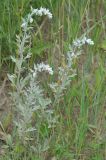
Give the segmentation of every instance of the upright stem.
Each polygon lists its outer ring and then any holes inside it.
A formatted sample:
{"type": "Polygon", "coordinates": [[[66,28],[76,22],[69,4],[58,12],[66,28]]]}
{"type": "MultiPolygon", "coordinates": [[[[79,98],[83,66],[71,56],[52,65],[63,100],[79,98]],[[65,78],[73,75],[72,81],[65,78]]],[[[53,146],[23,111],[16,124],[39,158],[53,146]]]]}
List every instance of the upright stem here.
{"type": "MultiPolygon", "coordinates": [[[[19,63],[19,67],[17,67],[17,72],[18,70],[17,75],[17,80],[16,85],[18,94],[19,96],[21,92],[20,83],[20,78],[22,69],[22,65],[24,60],[24,56],[23,53],[24,55],[24,50],[26,41],[27,31],[27,25],[25,29],[26,30],[24,30],[21,42],[19,49],[19,61],[18,59],[19,63]]],[[[27,24],[28,26],[28,23],[27,24]]]]}

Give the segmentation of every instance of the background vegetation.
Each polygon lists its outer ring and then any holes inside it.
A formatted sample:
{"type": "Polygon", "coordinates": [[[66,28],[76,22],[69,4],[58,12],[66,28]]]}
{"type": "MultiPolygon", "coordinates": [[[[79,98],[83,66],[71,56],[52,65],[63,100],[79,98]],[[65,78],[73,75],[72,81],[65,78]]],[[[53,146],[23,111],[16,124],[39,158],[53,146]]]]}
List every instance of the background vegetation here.
{"type": "MultiPolygon", "coordinates": [[[[1,87],[8,72],[9,73],[14,72],[14,64],[11,60],[10,55],[17,56],[16,35],[17,34],[21,33],[21,28],[22,18],[30,12],[30,5],[34,8],[44,7],[49,8],[53,15],[53,19],[49,21],[45,18],[36,18],[35,24],[35,31],[32,36],[33,40],[31,48],[32,56],[27,66],[32,67],[35,62],[47,61],[55,68],[61,65],[64,65],[64,56],[68,49],[68,45],[71,44],[74,39],[84,34],[93,39],[95,45],[92,47],[87,46],[83,54],[75,65],[77,69],[77,75],[72,82],[71,85],[65,93],[63,99],[54,109],[57,115],[59,115],[59,120],[55,129],[50,134],[48,129],[45,126],[41,131],[41,139],[50,138],[50,144],[49,149],[41,154],[35,155],[30,148],[21,146],[17,140],[15,146],[11,146],[8,136],[5,142],[1,137],[1,155],[1,160],[7,160],[11,159],[16,160],[22,159],[29,160],[67,160],[106,160],[106,86],[106,24],[106,0],[32,0],[0,0],[0,57],[1,87]],[[7,152],[2,146],[9,143],[9,148],[7,152]],[[5,153],[5,156],[2,154],[5,153]]],[[[11,135],[13,140],[15,136],[15,129],[11,129],[12,117],[12,111],[1,117],[1,131],[4,128],[5,133],[11,135]]],[[[6,83],[6,92],[10,89],[8,80],[6,83]]],[[[47,91],[48,89],[45,83],[43,84],[47,91]]],[[[3,104],[2,108],[8,107],[3,104]]]]}

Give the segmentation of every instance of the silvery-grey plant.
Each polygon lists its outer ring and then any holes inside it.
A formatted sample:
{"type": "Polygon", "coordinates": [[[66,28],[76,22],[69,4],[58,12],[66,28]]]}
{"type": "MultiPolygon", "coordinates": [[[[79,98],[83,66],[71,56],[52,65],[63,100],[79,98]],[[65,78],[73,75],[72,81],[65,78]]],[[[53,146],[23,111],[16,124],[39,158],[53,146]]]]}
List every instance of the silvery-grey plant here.
{"type": "MultiPolygon", "coordinates": [[[[69,46],[69,52],[68,50],[67,55],[65,58],[65,65],[64,67],[62,66],[58,68],[58,80],[55,84],[54,82],[50,84],[51,90],[52,88],[54,95],[54,99],[51,103],[51,99],[46,97],[38,79],[39,72],[46,72],[51,75],[53,75],[53,71],[51,67],[47,64],[42,63],[34,65],[33,69],[29,69],[25,67],[29,58],[31,57],[31,31],[33,28],[31,24],[32,24],[34,20],[33,19],[34,15],[41,16],[43,15],[48,17],[50,20],[52,17],[52,15],[49,10],[41,7],[40,9],[35,9],[31,8],[31,11],[23,21],[21,26],[22,28],[22,32],[20,36],[18,34],[17,39],[17,46],[18,50],[17,53],[18,53],[17,57],[10,56],[12,60],[15,64],[15,73],[12,75],[8,75],[9,79],[10,80],[13,87],[14,91],[11,93],[15,108],[16,113],[15,124],[17,128],[19,138],[23,140],[22,141],[25,145],[26,141],[33,139],[31,132],[35,132],[37,144],[39,143],[39,126],[43,123],[47,124],[48,128],[54,127],[57,121],[57,117],[54,117],[52,108],[59,103],[59,102],[64,95],[64,90],[66,90],[68,86],[69,86],[72,79],[76,74],[76,70],[73,67],[74,59],[78,58],[81,53],[81,49],[83,45],[87,44],[92,45],[94,44],[92,40],[85,37],[82,37],[74,41],[73,41],[72,45],[69,46]],[[32,121],[34,113],[36,120],[35,125],[32,125],[32,121]],[[29,74],[24,74],[27,72],[29,74]]],[[[39,147],[40,145],[41,150],[45,150],[40,143],[39,147]]],[[[35,150],[37,149],[33,146],[31,147],[35,150]]],[[[47,146],[46,144],[46,148],[48,148],[47,146]]],[[[45,142],[44,145],[45,147],[45,142]]]]}
{"type": "Polygon", "coordinates": [[[48,127],[49,128],[54,127],[56,122],[56,120],[51,109],[51,102],[50,98],[46,98],[44,94],[44,90],[42,88],[38,79],[38,76],[39,72],[46,72],[51,75],[53,74],[53,70],[52,69],[48,64],[44,64],[43,62],[39,64],[35,64],[33,69],[29,69],[25,67],[29,58],[31,57],[31,51],[30,53],[31,45],[31,30],[34,28],[30,25],[32,24],[34,15],[43,16],[41,15],[48,16],[49,19],[53,18],[52,17],[52,15],[48,9],[40,7],[42,8],[39,9],[35,9],[31,8],[31,14],[30,12],[24,20],[23,18],[22,26],[21,24],[22,30],[21,35],[18,35],[16,41],[17,39],[17,49],[18,47],[17,54],[18,52],[17,57],[10,56],[12,60],[15,64],[15,71],[13,75],[8,74],[8,77],[11,82],[12,88],[13,86],[13,91],[11,94],[12,99],[14,103],[15,113],[15,125],[16,125],[19,138],[23,144],[25,144],[27,140],[31,140],[31,133],[35,131],[35,132],[38,136],[39,134],[37,129],[41,123],[47,123],[48,127]],[[32,125],[32,121],[34,113],[36,114],[36,120],[35,125],[32,125]],[[24,74],[27,72],[29,74],[24,74]]]}
{"type": "Polygon", "coordinates": [[[65,60],[65,65],[58,68],[58,78],[57,82],[54,82],[50,84],[50,88],[51,88],[54,94],[54,105],[60,101],[64,94],[64,92],[63,91],[67,89],[67,88],[70,84],[71,80],[78,74],[76,74],[76,70],[73,66],[74,62],[74,60],[78,58],[82,53],[83,46],[87,44],[88,45],[94,45],[94,43],[91,39],[86,37],[87,36],[83,36],[79,38],[73,41],[74,42],[70,45],[69,46],[69,50],[66,55],[65,60]]]}

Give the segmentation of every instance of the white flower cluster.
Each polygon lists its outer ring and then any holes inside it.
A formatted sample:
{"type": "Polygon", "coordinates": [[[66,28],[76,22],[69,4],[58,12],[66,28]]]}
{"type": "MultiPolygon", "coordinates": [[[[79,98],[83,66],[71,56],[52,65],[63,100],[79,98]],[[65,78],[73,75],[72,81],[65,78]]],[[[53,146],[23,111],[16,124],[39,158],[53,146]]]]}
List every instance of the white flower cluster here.
{"type": "Polygon", "coordinates": [[[74,41],[73,40],[73,44],[75,47],[79,47],[79,49],[82,45],[86,44],[90,45],[94,45],[94,43],[90,38],[84,37],[79,39],[78,39],[74,41]]]}
{"type": "Polygon", "coordinates": [[[51,75],[53,75],[53,71],[51,67],[47,64],[44,64],[42,61],[42,63],[35,65],[34,66],[33,76],[34,78],[37,74],[37,72],[41,72],[45,71],[49,73],[51,75]]]}
{"type": "Polygon", "coordinates": [[[68,66],[71,67],[73,63],[73,59],[77,58],[80,54],[81,56],[81,47],[86,44],[90,45],[94,45],[94,43],[91,39],[84,36],[84,37],[77,39],[73,41],[72,45],[69,45],[69,51],[67,52],[67,56],[68,66]]]}
{"type": "Polygon", "coordinates": [[[52,14],[49,10],[49,9],[44,8],[40,7],[40,9],[35,9],[31,8],[32,14],[33,15],[34,14],[38,16],[44,16],[42,15],[48,16],[49,19],[52,19],[52,14]]]}
{"type": "Polygon", "coordinates": [[[49,10],[49,9],[44,8],[40,7],[40,9],[33,9],[31,6],[31,13],[29,13],[27,18],[25,20],[24,18],[21,26],[24,30],[27,26],[29,24],[27,23],[32,23],[33,21],[33,15],[41,16],[45,15],[46,16],[50,19],[52,19],[52,14],[49,10]]]}

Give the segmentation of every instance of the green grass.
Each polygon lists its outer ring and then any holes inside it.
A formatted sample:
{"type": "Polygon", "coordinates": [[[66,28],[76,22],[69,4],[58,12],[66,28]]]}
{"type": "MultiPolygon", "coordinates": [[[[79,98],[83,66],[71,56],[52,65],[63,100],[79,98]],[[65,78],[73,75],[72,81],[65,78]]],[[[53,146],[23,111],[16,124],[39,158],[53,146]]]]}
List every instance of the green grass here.
{"type": "MultiPolygon", "coordinates": [[[[21,18],[25,16],[29,12],[31,4],[35,8],[42,6],[43,7],[48,7],[53,14],[53,20],[49,23],[46,21],[41,22],[36,20],[35,27],[36,32],[33,36],[32,52],[33,54],[31,59],[29,63],[30,66],[33,66],[34,62],[42,59],[47,60],[52,64],[55,59],[52,61],[52,56],[56,57],[56,65],[62,63],[62,59],[58,56],[65,54],[67,51],[68,45],[77,37],[85,33],[94,40],[95,44],[93,47],[88,47],[85,51],[85,55],[81,57],[78,62],[77,69],[78,74],[76,78],[75,77],[71,85],[65,93],[64,99],[54,109],[57,115],[59,115],[59,121],[56,128],[50,133],[46,126],[40,130],[40,135],[42,139],[46,138],[50,139],[50,147],[47,153],[45,152],[36,156],[33,151],[29,148],[24,148],[16,142],[5,154],[5,156],[1,156],[0,160],[44,160],[48,159],[50,160],[54,157],[58,160],[105,160],[106,156],[106,86],[106,52],[102,46],[102,42],[106,39],[106,0],[41,0],[37,1],[33,0],[32,1],[26,0],[0,0],[0,43],[0,63],[1,73],[3,73],[2,69],[7,71],[5,72],[12,72],[14,69],[14,65],[10,59],[10,55],[16,55],[16,34],[20,33],[21,18]],[[41,28],[43,22],[44,22],[44,26],[41,28]]],[[[14,138],[14,133],[12,133],[14,138]]]]}

